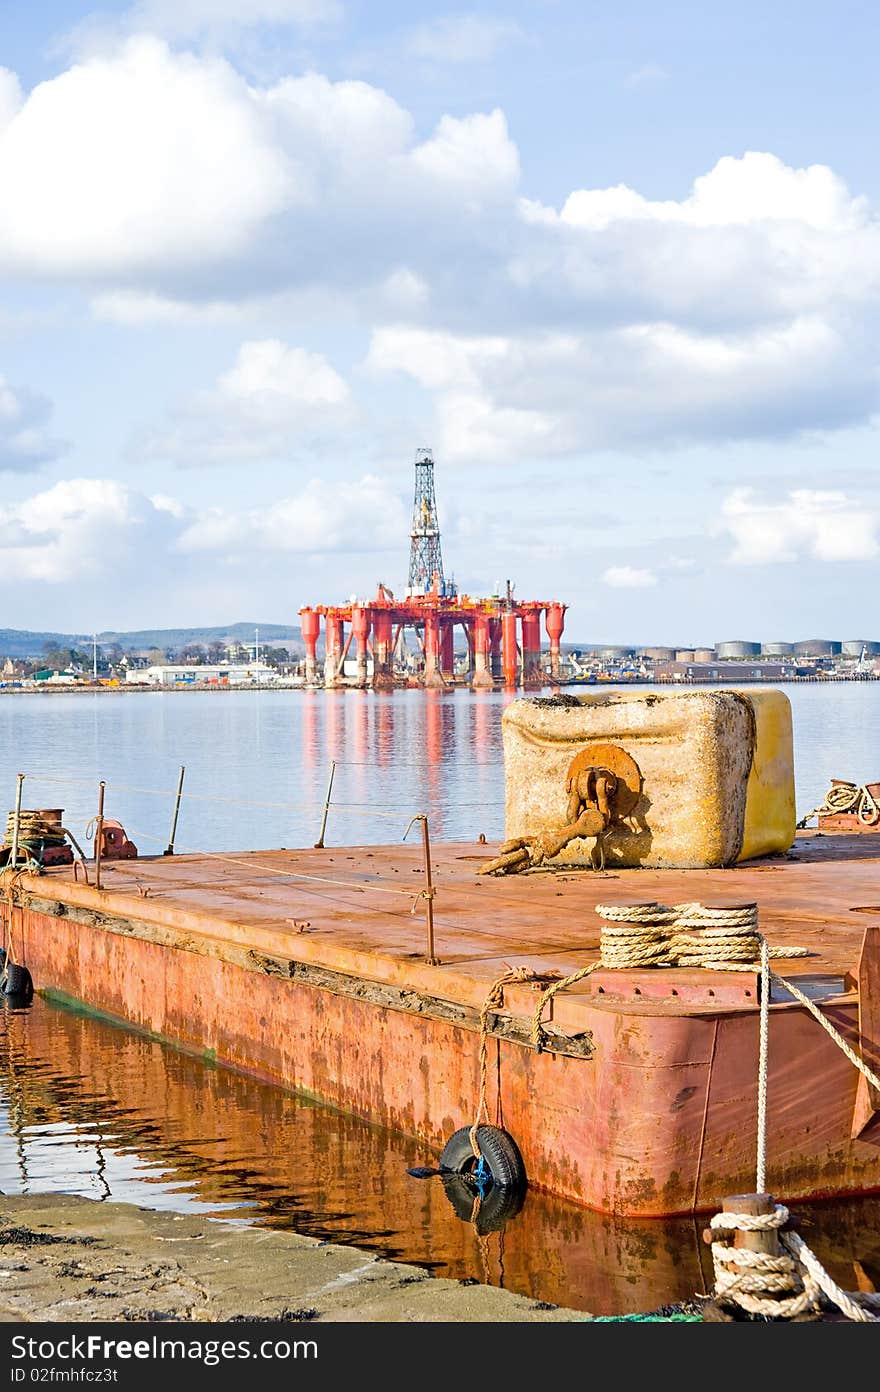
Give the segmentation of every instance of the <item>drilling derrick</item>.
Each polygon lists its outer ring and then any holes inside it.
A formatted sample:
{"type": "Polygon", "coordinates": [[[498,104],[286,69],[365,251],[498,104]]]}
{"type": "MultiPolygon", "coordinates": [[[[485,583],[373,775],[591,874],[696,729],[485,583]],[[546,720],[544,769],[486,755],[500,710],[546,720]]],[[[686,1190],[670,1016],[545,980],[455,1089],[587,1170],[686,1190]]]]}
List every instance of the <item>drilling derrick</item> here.
{"type": "Polygon", "coordinates": [[[439,529],[434,490],[434,463],[430,449],[422,448],[417,451],[415,462],[415,486],[408,585],[410,589],[428,591],[432,589],[436,580],[441,589],[444,581],[439,529]]]}

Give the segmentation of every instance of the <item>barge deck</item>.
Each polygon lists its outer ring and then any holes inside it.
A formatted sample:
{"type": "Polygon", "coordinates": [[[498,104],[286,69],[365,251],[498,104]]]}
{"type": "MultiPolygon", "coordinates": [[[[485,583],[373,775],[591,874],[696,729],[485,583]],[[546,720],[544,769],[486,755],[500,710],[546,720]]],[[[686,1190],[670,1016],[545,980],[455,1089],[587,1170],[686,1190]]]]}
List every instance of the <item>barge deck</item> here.
{"type": "MultiPolygon", "coordinates": [[[[753,1190],[758,1046],[758,976],[692,968],[599,970],[555,995],[546,1016],[547,1048],[535,1050],[530,1026],[541,989],[597,960],[601,928],[596,903],[758,903],[761,930],[773,947],[800,946],[811,955],[779,965],[876,1072],[880,1063],[880,978],[875,947],[880,925],[880,844],[873,838],[800,832],[791,851],[727,869],[557,871],[498,878],[477,875],[493,848],[477,843],[435,843],[432,849],[435,965],[426,960],[422,849],[409,844],[138,858],[104,864],[102,889],[76,881],[70,867],[4,877],[6,937],[13,959],[29,967],[36,990],[75,1000],[177,1044],[421,1139],[437,1155],[454,1130],[475,1120],[480,1088],[480,1012],[492,987],[512,966],[526,968],[536,979],[505,985],[502,1006],[489,1014],[488,1103],[491,1115],[519,1144],[530,1183],[599,1211],[649,1217],[716,1210],[721,1196],[753,1190]]],[[[775,991],[770,1008],[767,1178],[772,1191],[786,1202],[880,1191],[880,1099],[802,1005],[775,991]]]]}

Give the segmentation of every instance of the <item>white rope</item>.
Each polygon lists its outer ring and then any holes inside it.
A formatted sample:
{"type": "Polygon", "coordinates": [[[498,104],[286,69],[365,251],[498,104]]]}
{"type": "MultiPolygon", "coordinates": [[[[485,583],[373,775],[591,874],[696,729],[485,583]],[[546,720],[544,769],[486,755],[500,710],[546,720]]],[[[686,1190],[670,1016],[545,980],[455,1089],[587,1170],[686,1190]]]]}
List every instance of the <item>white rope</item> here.
{"type": "Polygon", "coordinates": [[[819,1311],[821,1294],[850,1319],[859,1322],[880,1322],[866,1306],[880,1306],[880,1296],[845,1291],[833,1280],[815,1255],[797,1234],[783,1230],[791,1215],[785,1206],[778,1203],[770,1214],[748,1215],[723,1212],[714,1216],[710,1223],[711,1230],[721,1236],[737,1231],[760,1231],[777,1230],[780,1242],[786,1250],[778,1255],[734,1247],[722,1241],[712,1242],[713,1265],[715,1272],[715,1295],[720,1304],[735,1304],[750,1314],[789,1319],[809,1311],[819,1311]]]}

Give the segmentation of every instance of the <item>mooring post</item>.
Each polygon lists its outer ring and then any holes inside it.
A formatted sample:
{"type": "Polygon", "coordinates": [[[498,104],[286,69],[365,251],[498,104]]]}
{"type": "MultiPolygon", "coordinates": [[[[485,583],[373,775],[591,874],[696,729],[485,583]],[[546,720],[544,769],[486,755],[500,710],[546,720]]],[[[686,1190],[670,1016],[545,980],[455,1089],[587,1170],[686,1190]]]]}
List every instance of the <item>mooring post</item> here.
{"type": "Polygon", "coordinates": [[[23,784],[25,775],[20,772],[17,776],[17,783],[15,805],[13,820],[11,857],[10,862],[14,869],[17,863],[21,808],[23,784]]]}
{"type": "Polygon", "coordinates": [[[434,934],[433,905],[434,891],[432,883],[429,836],[427,815],[421,815],[426,887],[424,892],[426,904],[426,923],[427,937],[425,962],[430,965],[439,965],[439,960],[434,953],[434,934]]]}
{"type": "Polygon", "coordinates": [[[171,825],[169,842],[167,847],[163,854],[169,856],[174,855],[174,844],[177,826],[185,771],[185,766],[181,765],[179,771],[179,777],[171,825]]]}
{"type": "Polygon", "coordinates": [[[315,848],[324,848],[324,838],[329,810],[336,763],[331,760],[329,776],[319,836],[317,842],[313,844],[315,848]]]}
{"type": "MultiPolygon", "coordinates": [[[[772,1227],[758,1230],[734,1229],[731,1246],[777,1257],[782,1253],[777,1228],[772,1227]]],[[[776,1205],[773,1197],[765,1192],[723,1197],[720,1205],[722,1213],[750,1216],[762,1216],[774,1213],[776,1205]]],[[[707,1303],[703,1310],[703,1319],[712,1322],[730,1320],[735,1317],[725,1307],[724,1294],[707,1303]]],[[[708,1246],[720,1240],[719,1235],[710,1228],[703,1231],[703,1240],[708,1246]]]]}
{"type": "Polygon", "coordinates": [[[95,882],[96,888],[101,889],[101,860],[103,833],[105,783],[102,779],[99,784],[99,796],[98,811],[96,819],[95,840],[94,844],[95,850],[95,882]]]}

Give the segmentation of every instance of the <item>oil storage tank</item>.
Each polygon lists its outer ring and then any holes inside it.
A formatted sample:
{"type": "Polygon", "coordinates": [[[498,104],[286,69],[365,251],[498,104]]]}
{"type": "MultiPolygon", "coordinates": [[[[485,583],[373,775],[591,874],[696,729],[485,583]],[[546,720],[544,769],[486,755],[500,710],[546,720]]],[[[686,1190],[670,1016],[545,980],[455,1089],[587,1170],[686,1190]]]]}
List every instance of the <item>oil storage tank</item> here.
{"type": "Polygon", "coordinates": [[[794,644],[790,642],[772,641],[761,644],[761,656],[774,657],[793,656],[795,649],[794,644]]]}
{"type": "Polygon", "coordinates": [[[716,653],[718,660],[752,659],[759,656],[761,651],[761,645],[756,642],[741,640],[732,640],[716,643],[716,653]]]}
{"type": "Polygon", "coordinates": [[[681,663],[688,663],[695,661],[695,650],[691,649],[677,649],[675,652],[675,661],[681,663]]]}
{"type": "Polygon", "coordinates": [[[675,649],[669,647],[655,646],[643,648],[639,650],[639,655],[653,662],[670,662],[675,660],[675,649]]]}
{"type": "Polygon", "coordinates": [[[634,657],[634,649],[629,647],[611,645],[597,648],[597,656],[606,661],[623,661],[634,657]]]}
{"type": "Polygon", "coordinates": [[[693,656],[693,660],[698,663],[709,663],[716,660],[716,653],[714,648],[699,647],[694,649],[693,656]]]}
{"type": "Polygon", "coordinates": [[[811,658],[828,658],[840,655],[841,649],[841,642],[834,640],[827,640],[813,639],[795,643],[794,648],[796,656],[811,658]]]}
{"type": "Polygon", "coordinates": [[[880,655],[880,642],[869,640],[844,640],[841,646],[841,652],[843,656],[848,657],[859,658],[864,650],[865,657],[875,657],[880,655]]]}

